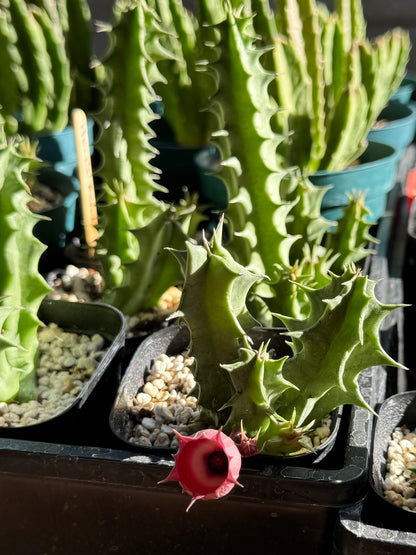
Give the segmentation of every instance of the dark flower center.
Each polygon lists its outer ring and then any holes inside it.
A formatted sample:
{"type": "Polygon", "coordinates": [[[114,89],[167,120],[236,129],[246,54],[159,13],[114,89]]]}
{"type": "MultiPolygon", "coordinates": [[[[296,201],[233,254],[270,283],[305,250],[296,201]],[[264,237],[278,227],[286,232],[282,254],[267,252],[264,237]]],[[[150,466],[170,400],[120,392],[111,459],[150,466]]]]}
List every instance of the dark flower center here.
{"type": "Polygon", "coordinates": [[[213,452],[208,456],[207,460],[207,464],[210,471],[215,474],[227,474],[228,470],[228,459],[224,451],[219,450],[213,452]]]}

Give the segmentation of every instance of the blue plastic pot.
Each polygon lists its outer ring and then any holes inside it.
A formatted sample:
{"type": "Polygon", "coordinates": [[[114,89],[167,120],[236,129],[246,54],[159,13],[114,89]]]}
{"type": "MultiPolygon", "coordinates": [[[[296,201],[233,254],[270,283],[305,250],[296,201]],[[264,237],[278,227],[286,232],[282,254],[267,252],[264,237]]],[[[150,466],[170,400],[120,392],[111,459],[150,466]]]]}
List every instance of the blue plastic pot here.
{"type": "Polygon", "coordinates": [[[401,84],[397,90],[389,99],[393,101],[398,101],[404,104],[408,104],[411,100],[413,95],[416,90],[416,76],[412,75],[413,74],[408,74],[403,80],[401,84]]]}
{"type": "Polygon", "coordinates": [[[368,135],[368,140],[386,144],[393,146],[400,157],[403,155],[404,151],[414,140],[416,128],[416,104],[412,102],[405,104],[397,101],[390,101],[380,114],[379,120],[386,120],[386,123],[382,127],[371,130],[368,135]]]}
{"type": "MultiPolygon", "coordinates": [[[[77,158],[74,131],[72,125],[67,125],[62,131],[56,132],[43,133],[32,136],[30,140],[38,141],[37,156],[44,161],[51,163],[55,170],[68,176],[76,176],[77,166],[77,158]]],[[[87,118],[89,148],[91,156],[95,148],[93,145],[94,139],[94,122],[92,118],[87,118]]]]}
{"type": "Polygon", "coordinates": [[[66,246],[67,240],[67,236],[74,230],[77,211],[77,203],[79,196],[80,186],[78,181],[75,177],[66,175],[51,168],[42,168],[38,176],[39,182],[47,186],[61,194],[63,198],[63,202],[55,207],[41,212],[40,215],[48,217],[50,219],[39,221],[35,226],[33,232],[36,237],[48,247],[48,254],[53,255],[58,251],[66,246]]]}
{"type": "Polygon", "coordinates": [[[348,196],[360,192],[365,192],[365,204],[371,213],[367,218],[369,222],[376,222],[385,212],[388,194],[395,184],[396,171],[399,158],[394,148],[390,145],[374,142],[369,142],[368,147],[359,160],[359,164],[338,172],[319,171],[309,176],[310,181],[317,186],[329,187],[323,198],[321,210],[323,216],[332,221],[339,220],[342,216],[345,208],[349,202],[348,196]]]}

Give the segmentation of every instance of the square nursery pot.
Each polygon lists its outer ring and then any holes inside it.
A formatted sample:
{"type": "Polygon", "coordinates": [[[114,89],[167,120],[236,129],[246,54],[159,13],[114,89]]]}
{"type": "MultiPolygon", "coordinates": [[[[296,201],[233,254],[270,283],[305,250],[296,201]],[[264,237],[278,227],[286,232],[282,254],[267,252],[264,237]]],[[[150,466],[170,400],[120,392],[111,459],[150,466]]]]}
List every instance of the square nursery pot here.
{"type": "MultiPolygon", "coordinates": [[[[113,387],[117,388],[119,378],[118,371],[118,353],[124,344],[126,324],[124,315],[117,309],[112,306],[104,304],[73,302],[58,300],[43,300],[38,315],[41,321],[45,324],[55,323],[65,331],[88,335],[100,334],[104,339],[105,354],[88,380],[84,384],[81,390],[66,409],[49,419],[35,424],[12,427],[0,426],[0,438],[6,438],[27,439],[39,441],[82,442],[86,431],[93,426],[96,416],[103,408],[103,402],[99,397],[99,392],[107,382],[113,381],[113,387]],[[96,407],[92,409],[90,405],[96,403],[96,407]]],[[[100,436],[99,426],[95,433],[100,436]]]]}
{"type": "Polygon", "coordinates": [[[375,428],[372,451],[370,480],[371,488],[369,495],[365,502],[341,511],[335,532],[336,553],[349,554],[410,555],[416,553],[416,512],[406,510],[392,503],[384,497],[383,485],[386,472],[388,444],[392,433],[396,427],[406,424],[412,430],[416,428],[416,391],[407,391],[389,397],[382,404],[379,410],[375,428]]]}
{"type": "MultiPolygon", "coordinates": [[[[176,449],[171,448],[151,447],[144,445],[135,445],[129,442],[132,429],[136,423],[135,418],[130,416],[129,407],[129,402],[142,388],[153,361],[162,353],[172,356],[180,354],[189,348],[190,337],[188,328],[175,325],[155,332],[142,342],[131,359],[123,378],[110,417],[110,425],[117,437],[124,442],[126,447],[167,457],[175,453],[176,449]]],[[[331,433],[326,442],[317,448],[314,453],[309,453],[284,457],[279,457],[279,462],[291,464],[316,464],[325,458],[334,445],[340,426],[342,410],[331,413],[331,433]]],[[[281,356],[290,355],[291,351],[285,343],[284,329],[276,328],[254,328],[249,332],[255,348],[268,341],[270,349],[274,349],[281,356]]],[[[276,463],[276,458],[264,455],[258,455],[254,457],[245,459],[247,467],[260,467],[265,464],[272,464],[276,463]]]]}

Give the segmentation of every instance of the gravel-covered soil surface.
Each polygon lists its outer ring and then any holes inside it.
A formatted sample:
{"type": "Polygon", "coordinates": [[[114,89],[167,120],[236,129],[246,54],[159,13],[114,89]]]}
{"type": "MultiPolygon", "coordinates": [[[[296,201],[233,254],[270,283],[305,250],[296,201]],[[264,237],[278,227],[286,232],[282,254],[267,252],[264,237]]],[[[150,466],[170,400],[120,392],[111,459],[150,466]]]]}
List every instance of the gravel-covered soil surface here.
{"type": "Polygon", "coordinates": [[[93,374],[106,351],[104,338],[100,334],[89,335],[66,332],[53,323],[39,330],[39,357],[37,369],[37,398],[28,402],[20,403],[13,401],[8,403],[0,402],[0,426],[7,427],[12,427],[34,425],[52,418],[71,406],[77,398],[83,387],[93,374]]]}
{"type": "Polygon", "coordinates": [[[384,496],[390,501],[404,509],[416,512],[416,428],[412,430],[405,426],[395,428],[389,443],[387,458],[387,471],[384,482],[384,496]]]}
{"type": "MultiPolygon", "coordinates": [[[[145,380],[145,384],[136,395],[130,399],[129,408],[129,423],[125,431],[125,439],[135,445],[150,447],[166,447],[177,448],[179,444],[175,430],[186,437],[205,427],[200,421],[201,410],[197,403],[197,399],[190,394],[195,386],[195,380],[191,369],[194,362],[193,358],[184,353],[177,356],[169,356],[162,354],[155,360],[145,380]]],[[[327,440],[330,434],[331,419],[328,417],[322,421],[321,425],[313,430],[309,436],[311,449],[316,448],[327,440]]]]}

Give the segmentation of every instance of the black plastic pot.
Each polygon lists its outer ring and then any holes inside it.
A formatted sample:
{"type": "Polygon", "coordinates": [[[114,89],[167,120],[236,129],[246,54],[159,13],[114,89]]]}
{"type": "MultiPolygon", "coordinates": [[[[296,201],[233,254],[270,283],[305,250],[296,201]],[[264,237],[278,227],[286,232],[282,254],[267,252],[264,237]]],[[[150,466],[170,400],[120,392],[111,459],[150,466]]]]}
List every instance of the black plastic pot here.
{"type": "Polygon", "coordinates": [[[387,463],[387,448],[392,433],[398,426],[407,425],[410,430],[416,429],[416,391],[407,391],[391,396],[381,405],[375,427],[371,461],[372,467],[370,482],[380,504],[379,518],[380,522],[384,527],[412,531],[416,531],[416,513],[404,509],[392,503],[385,498],[383,486],[387,463]]]}
{"type": "MultiPolygon", "coordinates": [[[[43,300],[38,314],[41,321],[46,324],[55,323],[66,331],[91,335],[98,333],[105,337],[107,350],[103,358],[90,378],[71,405],[67,409],[51,419],[37,424],[18,427],[0,427],[0,437],[44,441],[80,442],[85,435],[86,430],[92,427],[94,419],[88,405],[89,401],[97,394],[96,390],[104,378],[110,379],[113,373],[114,386],[116,390],[120,376],[117,372],[117,354],[124,344],[126,324],[125,318],[121,312],[110,305],[91,303],[77,303],[60,300],[43,300]]],[[[101,435],[99,426],[96,435],[101,435]]],[[[103,401],[99,401],[99,410],[103,401]]]]}
{"type": "MultiPolygon", "coordinates": [[[[348,505],[363,497],[367,490],[366,476],[369,435],[371,431],[372,414],[362,409],[347,407],[342,415],[337,413],[333,420],[333,433],[321,452],[291,457],[256,456],[245,460],[241,479],[254,493],[255,489],[252,479],[258,473],[264,477],[269,473],[273,478],[270,484],[273,499],[291,503],[319,504],[327,507],[348,505]],[[351,426],[357,431],[351,434],[351,426]]],[[[189,346],[189,333],[187,329],[173,326],[154,334],[144,341],[136,352],[123,378],[110,418],[110,426],[119,439],[127,445],[125,430],[128,423],[127,403],[130,395],[136,395],[143,382],[145,373],[150,367],[152,360],[163,352],[169,355],[177,354],[189,346]]],[[[168,459],[173,450],[133,446],[129,444],[129,448],[143,454],[152,454],[168,459]]],[[[361,376],[361,385],[363,392],[371,395],[374,368],[370,369],[361,376]]],[[[266,336],[270,337],[270,329],[255,328],[251,334],[255,343],[260,343],[266,336]]],[[[270,347],[281,351],[282,342],[286,352],[288,348],[284,343],[285,337],[274,332],[273,336],[276,343],[270,347]]],[[[264,493],[259,491],[259,500],[264,493]]]]}
{"type": "Polygon", "coordinates": [[[388,501],[383,494],[383,481],[386,469],[388,443],[392,432],[398,425],[407,424],[412,430],[416,425],[416,391],[408,391],[391,396],[381,405],[376,423],[372,451],[372,469],[370,477],[371,489],[368,496],[363,503],[359,503],[352,507],[341,510],[335,530],[335,553],[346,555],[413,555],[416,551],[416,513],[408,511],[388,501]]]}
{"type": "MultiPolygon", "coordinates": [[[[174,453],[175,449],[131,445],[128,441],[129,422],[128,400],[135,396],[144,384],[146,376],[154,360],[161,354],[165,352],[168,356],[180,354],[189,348],[190,338],[189,330],[186,326],[180,327],[176,325],[153,333],[141,344],[131,359],[120,386],[115,403],[110,416],[110,425],[117,437],[135,450],[167,456],[174,453]]],[[[280,464],[314,464],[323,460],[333,447],[340,425],[341,411],[334,411],[332,417],[331,434],[327,441],[312,452],[290,456],[275,457],[264,455],[258,455],[244,460],[245,466],[258,468],[262,465],[279,463],[280,464]]],[[[253,347],[258,348],[261,343],[269,342],[269,349],[275,350],[279,356],[291,355],[292,351],[286,342],[285,330],[280,328],[265,328],[258,327],[251,330],[249,334],[253,342],[253,347]]]]}

